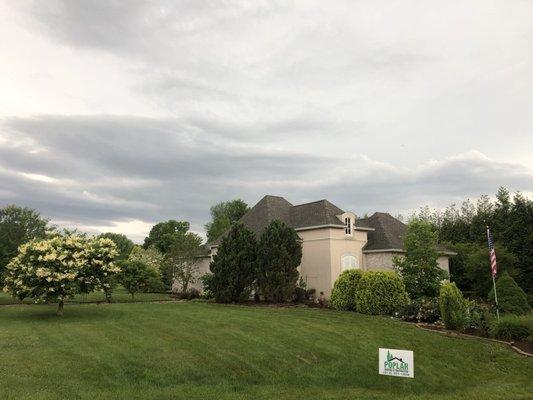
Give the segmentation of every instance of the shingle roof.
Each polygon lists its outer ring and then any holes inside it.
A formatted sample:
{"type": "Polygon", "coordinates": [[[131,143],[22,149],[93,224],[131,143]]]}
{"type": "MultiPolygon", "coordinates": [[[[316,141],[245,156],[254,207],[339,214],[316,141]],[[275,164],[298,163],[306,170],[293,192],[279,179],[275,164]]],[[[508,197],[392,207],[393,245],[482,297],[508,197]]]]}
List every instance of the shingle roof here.
{"type": "MultiPolygon", "coordinates": [[[[360,221],[375,229],[368,232],[368,241],[363,251],[372,251],[392,249],[403,250],[403,243],[405,235],[407,231],[407,226],[399,220],[387,213],[376,212],[370,217],[360,221]]],[[[454,253],[443,246],[437,243],[437,249],[439,252],[452,254],[454,253]]]]}
{"type": "MultiPolygon", "coordinates": [[[[294,206],[283,197],[266,195],[239,220],[258,237],[272,220],[280,220],[295,229],[299,229],[323,226],[337,226],[344,229],[344,223],[337,216],[345,212],[327,200],[321,200],[294,206]]],[[[368,230],[368,241],[364,249],[365,251],[372,250],[376,251],[381,250],[395,249],[399,250],[403,249],[403,240],[408,227],[390,214],[376,212],[370,218],[357,219],[354,223],[356,228],[368,230]]],[[[444,247],[438,246],[439,251],[446,251],[444,247]]],[[[219,244],[222,238],[219,238],[213,245],[219,244]]]]}
{"type": "Polygon", "coordinates": [[[368,232],[368,241],[364,250],[402,249],[403,249],[403,240],[408,227],[397,219],[386,213],[375,212],[371,217],[360,220],[363,223],[375,229],[368,232]]]}
{"type": "Polygon", "coordinates": [[[266,226],[272,221],[276,219],[281,220],[290,226],[290,209],[294,206],[282,197],[276,196],[272,196],[266,195],[239,220],[258,237],[266,226]]]}
{"type": "Polygon", "coordinates": [[[290,210],[290,226],[296,229],[301,228],[328,225],[337,225],[344,228],[343,222],[336,216],[344,213],[345,212],[325,199],[313,202],[294,206],[290,210]]]}

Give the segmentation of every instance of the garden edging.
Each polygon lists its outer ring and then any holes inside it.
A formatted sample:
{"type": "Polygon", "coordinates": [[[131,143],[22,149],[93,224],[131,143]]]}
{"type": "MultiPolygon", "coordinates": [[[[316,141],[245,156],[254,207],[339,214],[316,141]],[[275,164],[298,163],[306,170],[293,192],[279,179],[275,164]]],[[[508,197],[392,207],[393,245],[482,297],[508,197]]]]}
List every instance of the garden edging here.
{"type": "Polygon", "coordinates": [[[533,357],[533,354],[524,351],[515,346],[514,346],[513,342],[509,342],[496,339],[479,336],[461,333],[449,330],[444,330],[446,329],[441,330],[429,329],[425,325],[420,323],[415,323],[417,327],[426,331],[434,332],[454,337],[461,337],[469,339],[480,339],[494,342],[507,345],[511,347],[515,351],[520,354],[529,357],[533,357]]]}

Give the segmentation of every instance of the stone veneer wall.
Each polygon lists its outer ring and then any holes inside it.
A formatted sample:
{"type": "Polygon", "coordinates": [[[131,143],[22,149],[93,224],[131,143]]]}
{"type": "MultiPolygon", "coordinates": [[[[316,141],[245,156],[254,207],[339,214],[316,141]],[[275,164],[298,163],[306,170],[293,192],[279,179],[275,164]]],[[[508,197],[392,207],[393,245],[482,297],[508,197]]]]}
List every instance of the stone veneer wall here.
{"type": "MultiPolygon", "coordinates": [[[[401,253],[384,252],[382,253],[364,253],[365,260],[364,267],[365,270],[393,270],[393,259],[394,255],[400,255],[401,253]]],[[[449,256],[439,256],[438,261],[438,266],[444,270],[449,273],[449,256]]]]}

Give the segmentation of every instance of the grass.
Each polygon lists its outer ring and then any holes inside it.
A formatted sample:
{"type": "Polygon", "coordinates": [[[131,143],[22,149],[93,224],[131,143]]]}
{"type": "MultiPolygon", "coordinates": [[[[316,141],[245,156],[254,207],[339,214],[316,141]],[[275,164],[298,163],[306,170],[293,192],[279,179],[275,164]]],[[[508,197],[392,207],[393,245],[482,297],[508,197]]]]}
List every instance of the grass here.
{"type": "MultiPolygon", "coordinates": [[[[136,293],[133,299],[124,287],[119,286],[113,290],[113,302],[118,303],[141,302],[172,300],[168,293],[136,293]]],[[[105,295],[101,292],[90,292],[92,293],[82,295],[80,294],[75,296],[74,299],[67,301],[67,303],[82,303],[105,302],[105,295]]],[[[30,299],[24,299],[21,303],[18,299],[14,299],[10,294],[0,291],[0,305],[15,304],[34,304],[34,301],[30,299]]]]}
{"type": "Polygon", "coordinates": [[[65,306],[65,317],[55,317],[55,307],[45,305],[0,307],[0,399],[9,399],[332,399],[531,399],[533,361],[499,344],[475,339],[459,339],[421,330],[412,325],[385,318],[318,309],[227,306],[200,302],[108,304],[73,304],[65,306]],[[415,379],[409,379],[377,375],[379,346],[415,351],[415,379]]]}

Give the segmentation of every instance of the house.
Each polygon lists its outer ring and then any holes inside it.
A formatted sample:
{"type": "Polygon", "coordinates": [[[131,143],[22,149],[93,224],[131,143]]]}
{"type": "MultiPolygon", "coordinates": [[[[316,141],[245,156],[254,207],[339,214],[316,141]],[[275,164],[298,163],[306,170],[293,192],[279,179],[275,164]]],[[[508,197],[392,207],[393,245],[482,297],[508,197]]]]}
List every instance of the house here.
{"type": "MultiPolygon", "coordinates": [[[[407,229],[406,225],[389,214],[378,212],[367,218],[359,218],[352,212],[343,210],[326,200],[322,200],[298,205],[293,205],[282,197],[266,195],[239,220],[259,237],[264,229],[273,220],[278,219],[295,229],[302,241],[302,258],[299,272],[309,288],[314,288],[317,293],[323,292],[325,297],[329,298],[334,282],[344,270],[357,268],[364,270],[393,270],[393,256],[403,254],[403,239],[407,229]]],[[[207,245],[212,253],[199,260],[198,265],[201,274],[209,272],[209,263],[221,240],[207,245]]],[[[440,268],[449,271],[449,256],[456,254],[440,247],[438,262],[440,268]]]]}

